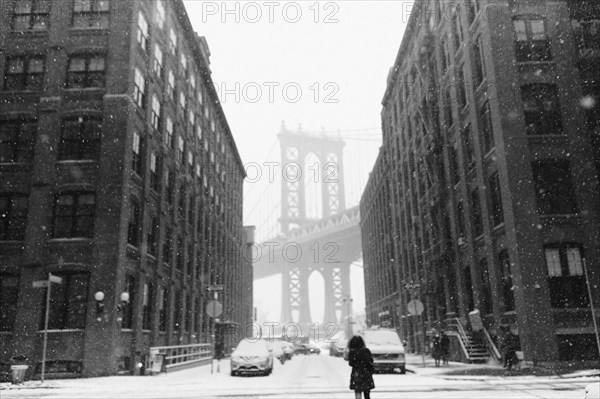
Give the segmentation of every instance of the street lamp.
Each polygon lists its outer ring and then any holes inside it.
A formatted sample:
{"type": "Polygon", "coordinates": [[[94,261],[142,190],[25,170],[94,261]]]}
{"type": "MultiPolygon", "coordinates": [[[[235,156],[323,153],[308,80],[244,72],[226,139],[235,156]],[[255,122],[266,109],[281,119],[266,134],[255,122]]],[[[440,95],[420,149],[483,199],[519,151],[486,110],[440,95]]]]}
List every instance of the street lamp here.
{"type": "Polygon", "coordinates": [[[97,321],[101,321],[101,318],[104,311],[104,303],[105,295],[102,291],[98,291],[94,294],[94,298],[96,302],[96,315],[97,321]]]}
{"type": "Polygon", "coordinates": [[[123,314],[129,302],[130,298],[130,296],[128,292],[122,292],[119,297],[120,301],[117,305],[117,312],[118,318],[117,316],[117,321],[121,322],[123,319],[123,314]]]}

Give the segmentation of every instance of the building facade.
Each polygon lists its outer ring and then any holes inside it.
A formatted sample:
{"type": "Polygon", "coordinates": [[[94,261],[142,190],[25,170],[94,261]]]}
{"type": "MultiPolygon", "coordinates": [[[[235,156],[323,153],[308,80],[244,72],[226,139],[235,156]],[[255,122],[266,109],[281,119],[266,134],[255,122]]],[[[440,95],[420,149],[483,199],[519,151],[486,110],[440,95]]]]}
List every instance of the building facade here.
{"type": "MultiPolygon", "coordinates": [[[[384,160],[379,162],[363,197],[361,215],[389,215],[384,226],[368,219],[362,222],[363,234],[371,234],[370,241],[382,242],[379,249],[363,248],[377,253],[365,257],[367,312],[372,324],[392,313],[392,321],[414,348],[422,346],[426,330],[444,328],[455,322],[470,330],[477,319],[469,314],[477,309],[489,334],[500,342],[505,330],[517,332],[525,359],[531,362],[597,358],[587,281],[595,288],[600,283],[598,167],[598,84],[600,8],[591,1],[432,1],[416,1],[394,66],[389,73],[382,114],[384,160]],[[408,314],[406,305],[412,298],[423,301],[425,309],[421,320],[408,314]],[[392,293],[384,276],[392,276],[391,268],[395,268],[397,292],[392,293]],[[379,200],[372,199],[385,190],[389,193],[379,200]],[[379,277],[371,277],[371,270],[379,270],[379,277]]],[[[600,303],[599,291],[592,288],[595,306],[600,303]]]]}
{"type": "MultiPolygon", "coordinates": [[[[136,372],[152,346],[167,346],[209,342],[213,326],[204,309],[213,296],[206,288],[211,284],[224,285],[218,297],[224,308],[220,323],[238,327],[252,322],[251,262],[246,255],[246,243],[242,219],[242,191],[244,168],[212,82],[207,42],[193,31],[182,1],[108,1],[11,0],[0,3],[0,362],[7,364],[14,355],[27,357],[34,375],[41,370],[46,288],[34,288],[33,282],[48,279],[49,272],[61,279],[61,284],[52,284],[49,309],[47,372],[51,374],[91,376],[136,372]]],[[[227,339],[234,342],[242,333],[239,327],[227,339]]]]}

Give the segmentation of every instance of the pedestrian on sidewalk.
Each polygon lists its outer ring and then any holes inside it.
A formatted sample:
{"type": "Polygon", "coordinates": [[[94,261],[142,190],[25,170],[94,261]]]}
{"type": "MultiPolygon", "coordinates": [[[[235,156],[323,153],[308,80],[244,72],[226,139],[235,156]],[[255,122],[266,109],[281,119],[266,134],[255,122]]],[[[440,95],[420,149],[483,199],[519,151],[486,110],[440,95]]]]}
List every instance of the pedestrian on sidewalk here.
{"type": "Polygon", "coordinates": [[[503,353],[504,367],[511,371],[512,367],[517,365],[519,361],[517,357],[516,352],[519,348],[519,338],[509,330],[508,330],[504,339],[503,346],[503,353]]]}
{"type": "Polygon", "coordinates": [[[442,329],[440,339],[441,353],[442,361],[443,365],[449,365],[448,360],[450,348],[450,342],[449,338],[446,333],[442,329]]]}
{"type": "Polygon", "coordinates": [[[432,344],[432,357],[434,358],[436,367],[439,367],[442,356],[441,337],[437,334],[436,334],[433,339],[432,344]]]}
{"type": "Polygon", "coordinates": [[[365,399],[370,399],[370,391],[375,388],[374,382],[372,376],[374,372],[374,364],[373,357],[370,351],[366,346],[362,337],[358,336],[353,336],[348,343],[349,354],[348,355],[349,364],[352,368],[350,383],[350,389],[355,391],[355,399],[361,399],[363,393],[365,399]]]}

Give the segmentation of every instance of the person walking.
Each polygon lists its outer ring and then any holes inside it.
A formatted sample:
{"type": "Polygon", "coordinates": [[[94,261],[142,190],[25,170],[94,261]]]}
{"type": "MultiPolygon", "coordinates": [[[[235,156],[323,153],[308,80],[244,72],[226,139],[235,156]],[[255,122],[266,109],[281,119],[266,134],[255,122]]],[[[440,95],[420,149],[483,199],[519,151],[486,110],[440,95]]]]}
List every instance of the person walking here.
{"type": "Polygon", "coordinates": [[[519,360],[518,359],[516,353],[519,347],[519,341],[518,337],[508,330],[504,339],[503,347],[504,367],[511,371],[512,367],[517,365],[519,360]]]}
{"type": "Polygon", "coordinates": [[[441,345],[440,336],[436,334],[433,339],[432,344],[432,357],[434,358],[436,367],[439,367],[441,358],[442,356],[442,350],[441,345]]]}
{"type": "Polygon", "coordinates": [[[375,388],[374,382],[372,376],[374,372],[374,364],[373,357],[370,351],[366,346],[362,337],[358,336],[353,336],[348,343],[349,352],[348,357],[349,364],[352,368],[350,383],[350,389],[355,391],[355,399],[361,399],[361,395],[364,394],[364,399],[370,399],[370,391],[375,388]]]}
{"type": "Polygon", "coordinates": [[[441,334],[440,341],[441,353],[442,361],[443,365],[448,365],[448,359],[450,347],[450,342],[449,338],[445,332],[446,331],[442,331],[441,334]]]}

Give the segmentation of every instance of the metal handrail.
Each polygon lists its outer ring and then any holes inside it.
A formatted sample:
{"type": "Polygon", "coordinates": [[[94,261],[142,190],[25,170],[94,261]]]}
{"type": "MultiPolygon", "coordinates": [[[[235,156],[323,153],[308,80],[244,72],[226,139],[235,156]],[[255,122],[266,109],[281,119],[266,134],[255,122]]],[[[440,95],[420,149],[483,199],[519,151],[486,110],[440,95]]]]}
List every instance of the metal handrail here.
{"type": "Polygon", "coordinates": [[[201,362],[212,358],[213,352],[212,344],[208,343],[201,344],[180,345],[172,346],[150,347],[150,353],[162,354],[164,357],[165,367],[168,369],[176,365],[179,366],[196,362],[201,362]]]}
{"type": "Polygon", "coordinates": [[[502,357],[499,351],[486,328],[484,326],[483,330],[486,341],[486,346],[488,347],[488,351],[497,362],[500,362],[502,357]]]}
{"type": "Polygon", "coordinates": [[[454,327],[456,327],[456,335],[463,351],[467,359],[468,360],[472,359],[466,347],[467,337],[466,333],[459,319],[457,318],[453,318],[449,320],[452,322],[449,326],[454,327]]]}

